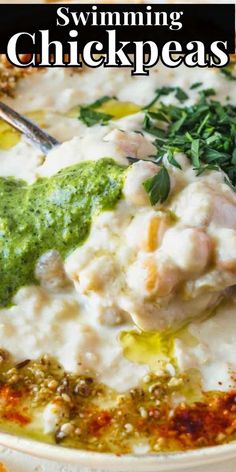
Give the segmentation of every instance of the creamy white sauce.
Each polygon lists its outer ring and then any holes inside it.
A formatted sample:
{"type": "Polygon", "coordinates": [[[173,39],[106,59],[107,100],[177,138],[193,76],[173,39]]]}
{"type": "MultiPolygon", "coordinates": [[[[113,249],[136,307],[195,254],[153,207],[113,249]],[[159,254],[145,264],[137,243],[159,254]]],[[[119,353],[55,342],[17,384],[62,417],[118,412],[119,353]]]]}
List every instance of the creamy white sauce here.
{"type": "MultiPolygon", "coordinates": [[[[38,287],[27,287],[20,290],[15,298],[15,305],[8,309],[1,310],[0,331],[0,341],[1,347],[9,351],[17,362],[27,358],[36,359],[44,353],[56,357],[66,371],[77,373],[94,375],[100,381],[121,392],[137,384],[147,371],[147,366],[137,365],[131,377],[129,372],[134,366],[123,356],[121,347],[117,339],[120,330],[119,326],[108,326],[100,324],[96,312],[88,306],[84,306],[83,300],[79,299],[73,290],[68,290],[63,293],[50,293],[38,287]]],[[[129,329],[133,326],[128,322],[123,325],[123,329],[129,329]]]]}
{"type": "MultiPolygon", "coordinates": [[[[180,221],[176,228],[165,232],[165,223],[163,219],[163,240],[161,250],[150,256],[143,248],[147,242],[147,228],[159,209],[153,210],[141,182],[157,171],[149,167],[134,167],[134,175],[125,189],[125,200],[119,204],[115,211],[102,214],[95,220],[88,241],[66,261],[67,274],[74,283],[74,287],[61,293],[34,287],[22,288],[16,296],[14,306],[0,311],[0,346],[10,351],[17,361],[27,358],[36,358],[46,352],[56,357],[66,370],[76,372],[96,371],[97,379],[122,392],[137,384],[149,368],[144,365],[134,365],[124,358],[118,339],[120,330],[131,329],[134,325],[126,312],[130,313],[137,324],[148,329],[154,329],[180,321],[186,321],[187,314],[201,311],[213,306],[221,299],[223,289],[236,283],[236,275],[229,275],[224,265],[229,262],[236,261],[236,196],[223,182],[223,176],[216,172],[197,179],[183,155],[178,156],[184,169],[184,173],[167,164],[171,178],[172,197],[169,209],[176,213],[180,221]],[[159,288],[165,295],[161,313],[158,318],[151,303],[146,303],[143,291],[143,264],[154,258],[163,270],[163,279],[168,282],[159,288]],[[207,224],[207,236],[217,242],[218,246],[219,267],[204,273],[207,256],[202,249],[204,235],[195,232],[205,229],[207,224]],[[185,274],[187,298],[191,292],[190,301],[172,298],[168,291],[179,280],[180,272],[185,274]],[[99,276],[104,284],[103,291],[93,290],[99,276]],[[124,318],[123,324],[111,326],[115,318],[120,316],[124,318]],[[195,258],[201,261],[203,273],[196,274],[199,265],[195,258]],[[189,232],[182,234],[186,226],[189,232]],[[209,293],[208,286],[215,288],[209,293]]],[[[51,69],[34,74],[20,82],[16,98],[5,100],[21,112],[44,111],[46,129],[64,144],[49,153],[44,162],[41,154],[24,138],[13,148],[8,151],[0,151],[0,175],[20,177],[31,183],[40,176],[50,176],[62,168],[85,159],[98,159],[105,156],[114,158],[121,163],[127,163],[126,156],[146,157],[152,153],[152,145],[149,137],[142,138],[133,132],[140,127],[142,113],[111,122],[106,126],[96,126],[88,128],[76,118],[65,116],[74,105],[91,102],[105,95],[116,95],[118,99],[144,105],[152,100],[156,88],[163,86],[180,86],[190,95],[186,105],[196,102],[198,90],[188,90],[193,82],[203,82],[204,87],[217,89],[217,99],[224,101],[229,94],[232,103],[236,103],[236,89],[233,82],[228,81],[218,72],[211,69],[187,69],[183,67],[172,70],[160,68],[150,71],[150,77],[131,77],[129,70],[121,69],[117,71],[109,69],[89,70],[84,73],[74,73],[64,69],[51,69]],[[124,130],[126,134],[123,140],[120,130],[124,130]]],[[[236,340],[235,309],[233,303],[226,311],[220,308],[214,317],[206,321],[192,323],[188,329],[197,340],[193,348],[180,340],[176,340],[176,355],[180,369],[197,368],[202,372],[204,389],[224,389],[232,386],[231,371],[236,369],[234,350],[236,340]]],[[[180,104],[171,93],[162,99],[166,103],[180,104]]]]}
{"type": "Polygon", "coordinates": [[[205,390],[220,390],[224,391],[235,387],[235,379],[236,361],[235,357],[236,327],[236,315],[235,317],[236,307],[233,299],[230,303],[223,304],[210,319],[200,322],[191,323],[188,329],[189,333],[194,337],[194,346],[185,343],[178,338],[175,342],[175,353],[179,366],[182,371],[193,368],[198,368],[201,372],[205,390]]]}

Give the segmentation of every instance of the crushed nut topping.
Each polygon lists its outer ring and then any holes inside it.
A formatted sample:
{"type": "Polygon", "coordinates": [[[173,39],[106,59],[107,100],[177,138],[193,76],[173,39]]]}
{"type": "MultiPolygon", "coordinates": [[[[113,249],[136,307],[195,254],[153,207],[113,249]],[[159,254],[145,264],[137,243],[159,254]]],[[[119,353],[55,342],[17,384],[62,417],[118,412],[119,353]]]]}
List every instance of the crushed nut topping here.
{"type": "Polygon", "coordinates": [[[42,415],[46,407],[51,405],[59,414],[54,430],[47,434],[40,432],[40,439],[78,448],[121,454],[133,452],[134,443],[149,442],[150,451],[156,452],[183,450],[215,445],[228,442],[236,437],[236,391],[201,393],[197,400],[188,399],[185,389],[190,381],[188,377],[171,377],[169,373],[163,371],[161,377],[154,374],[146,375],[139,387],[120,394],[99,383],[90,375],[67,374],[56,361],[48,356],[44,356],[37,361],[26,360],[14,365],[8,353],[4,351],[1,355],[0,374],[0,419],[1,429],[32,437],[34,433],[34,419],[38,414],[42,415]]]}
{"type": "MultiPolygon", "coordinates": [[[[6,95],[14,97],[16,86],[18,80],[27,75],[31,74],[35,69],[31,68],[21,68],[13,66],[8,60],[4,54],[0,54],[0,95],[6,95]]],[[[25,54],[20,56],[22,61],[27,61],[29,55],[25,54]]]]}

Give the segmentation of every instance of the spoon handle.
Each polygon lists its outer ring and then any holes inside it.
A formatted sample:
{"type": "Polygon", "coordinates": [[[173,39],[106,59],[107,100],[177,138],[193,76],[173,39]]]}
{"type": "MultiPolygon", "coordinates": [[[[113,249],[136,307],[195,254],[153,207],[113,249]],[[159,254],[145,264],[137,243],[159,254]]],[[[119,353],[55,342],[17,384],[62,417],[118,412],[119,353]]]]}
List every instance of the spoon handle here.
{"type": "Polygon", "coordinates": [[[2,119],[18,130],[22,133],[32,142],[39,147],[44,154],[47,154],[49,151],[60,143],[53,137],[36,125],[34,122],[20,114],[10,107],[4,103],[0,101],[0,118],[2,119]]]}

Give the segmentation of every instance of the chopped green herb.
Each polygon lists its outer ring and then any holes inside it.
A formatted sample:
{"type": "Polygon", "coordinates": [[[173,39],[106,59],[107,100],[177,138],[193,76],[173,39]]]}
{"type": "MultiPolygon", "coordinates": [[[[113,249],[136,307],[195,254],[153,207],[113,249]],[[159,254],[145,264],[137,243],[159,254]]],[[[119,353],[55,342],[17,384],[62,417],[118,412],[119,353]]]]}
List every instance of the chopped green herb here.
{"type": "Polygon", "coordinates": [[[115,99],[115,97],[103,96],[102,97],[98,99],[89,105],[87,106],[90,108],[94,109],[98,108],[102,105],[108,101],[112,99],[115,99]]]}
{"type": "Polygon", "coordinates": [[[156,89],[154,99],[146,105],[143,109],[149,109],[158,101],[160,97],[169,95],[170,93],[175,92],[175,97],[181,102],[186,101],[184,100],[188,99],[188,95],[184,92],[184,90],[179,87],[169,87],[163,86],[163,87],[156,89]]]}
{"type": "Polygon", "coordinates": [[[144,129],[149,133],[155,136],[158,140],[165,141],[165,132],[162,128],[158,128],[158,127],[153,125],[152,122],[152,120],[153,116],[156,120],[157,116],[155,113],[150,112],[148,115],[145,115],[144,122],[144,129]]]}
{"type": "Polygon", "coordinates": [[[147,104],[143,109],[148,109],[152,107],[157,101],[161,96],[165,96],[174,91],[176,89],[172,87],[165,87],[166,86],[156,89],[155,94],[155,96],[152,101],[147,104]]]}
{"type": "Polygon", "coordinates": [[[170,130],[169,128],[170,135],[174,135],[182,126],[187,116],[185,112],[183,110],[182,115],[177,121],[170,125],[170,130]]]}
{"type": "Polygon", "coordinates": [[[102,124],[106,124],[112,117],[112,115],[104,113],[98,112],[88,107],[81,107],[80,110],[80,114],[79,119],[83,122],[89,127],[94,125],[98,123],[102,124]]]}
{"type": "Polygon", "coordinates": [[[190,90],[192,90],[198,88],[204,84],[201,82],[196,82],[192,84],[190,88],[190,90]]]}
{"type": "Polygon", "coordinates": [[[168,149],[167,156],[168,162],[174,166],[180,169],[182,169],[180,164],[178,163],[174,157],[173,153],[169,150],[168,149]]]}
{"type": "Polygon", "coordinates": [[[216,93],[215,89],[211,88],[207,88],[209,89],[205,89],[199,92],[199,93],[201,97],[201,98],[205,99],[204,98],[214,95],[216,95],[216,93]]]}
{"type": "Polygon", "coordinates": [[[232,67],[236,64],[236,62],[232,61],[234,62],[232,62],[227,66],[220,69],[220,71],[227,79],[232,81],[236,81],[236,75],[234,75],[232,71],[232,67]]]}
{"type": "Polygon", "coordinates": [[[163,166],[157,174],[150,178],[146,180],[143,184],[145,189],[149,195],[150,201],[152,205],[154,205],[158,203],[158,202],[163,203],[168,197],[170,190],[170,178],[167,169],[163,166]]]}
{"type": "Polygon", "coordinates": [[[173,160],[175,152],[183,152],[190,159],[198,175],[209,170],[223,170],[233,185],[236,185],[236,107],[228,103],[224,105],[210,97],[215,94],[215,90],[211,88],[199,91],[199,99],[196,104],[189,106],[164,105],[161,101],[154,113],[146,109],[143,130],[155,136],[155,144],[157,151],[156,161],[160,162],[165,154],[170,163],[176,166],[173,160]]]}
{"type": "Polygon", "coordinates": [[[188,95],[184,92],[184,90],[179,87],[176,87],[176,92],[175,97],[181,102],[182,102],[188,99],[188,95]]]}
{"type": "Polygon", "coordinates": [[[206,171],[211,171],[216,170],[214,171],[219,171],[219,166],[218,166],[215,164],[206,164],[202,165],[198,168],[194,169],[196,170],[196,175],[199,176],[205,172],[206,171]]]}
{"type": "Polygon", "coordinates": [[[193,165],[195,168],[199,168],[200,167],[199,152],[199,148],[200,140],[198,139],[193,139],[191,145],[191,156],[193,165]]]}
{"type": "Polygon", "coordinates": [[[104,96],[90,104],[85,106],[81,106],[80,109],[79,119],[89,127],[94,125],[98,123],[102,124],[106,124],[109,120],[113,118],[113,116],[109,114],[100,112],[100,111],[95,110],[97,109],[112,98],[114,99],[114,97],[104,96]]]}
{"type": "Polygon", "coordinates": [[[232,155],[231,163],[234,165],[236,165],[236,148],[235,148],[232,155]]]}

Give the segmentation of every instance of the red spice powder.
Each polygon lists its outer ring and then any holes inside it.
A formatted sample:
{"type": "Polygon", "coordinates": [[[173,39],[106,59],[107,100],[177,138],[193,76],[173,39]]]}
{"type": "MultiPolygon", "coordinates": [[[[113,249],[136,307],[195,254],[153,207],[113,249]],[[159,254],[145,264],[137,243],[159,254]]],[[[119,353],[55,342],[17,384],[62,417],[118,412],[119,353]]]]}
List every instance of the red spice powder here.
{"type": "Polygon", "coordinates": [[[100,431],[102,429],[106,427],[110,424],[111,420],[111,414],[107,411],[101,411],[100,413],[93,418],[91,422],[89,423],[88,428],[90,434],[96,436],[100,431]]]}
{"type": "Polygon", "coordinates": [[[3,418],[9,421],[11,421],[17,423],[21,426],[24,426],[30,423],[31,421],[32,420],[28,417],[16,411],[8,411],[4,413],[3,418]]]}
{"type": "Polygon", "coordinates": [[[137,429],[141,432],[146,432],[154,444],[157,439],[161,438],[164,440],[165,448],[184,449],[194,448],[202,446],[212,446],[233,439],[236,432],[236,391],[228,393],[205,394],[205,402],[197,402],[190,405],[184,403],[178,406],[173,410],[160,407],[157,414],[154,408],[149,410],[148,418],[136,423],[137,429]]]}
{"type": "Polygon", "coordinates": [[[16,405],[18,404],[23,395],[23,391],[18,390],[14,390],[14,389],[7,385],[1,385],[0,388],[0,399],[4,400],[7,404],[16,405]]]}

